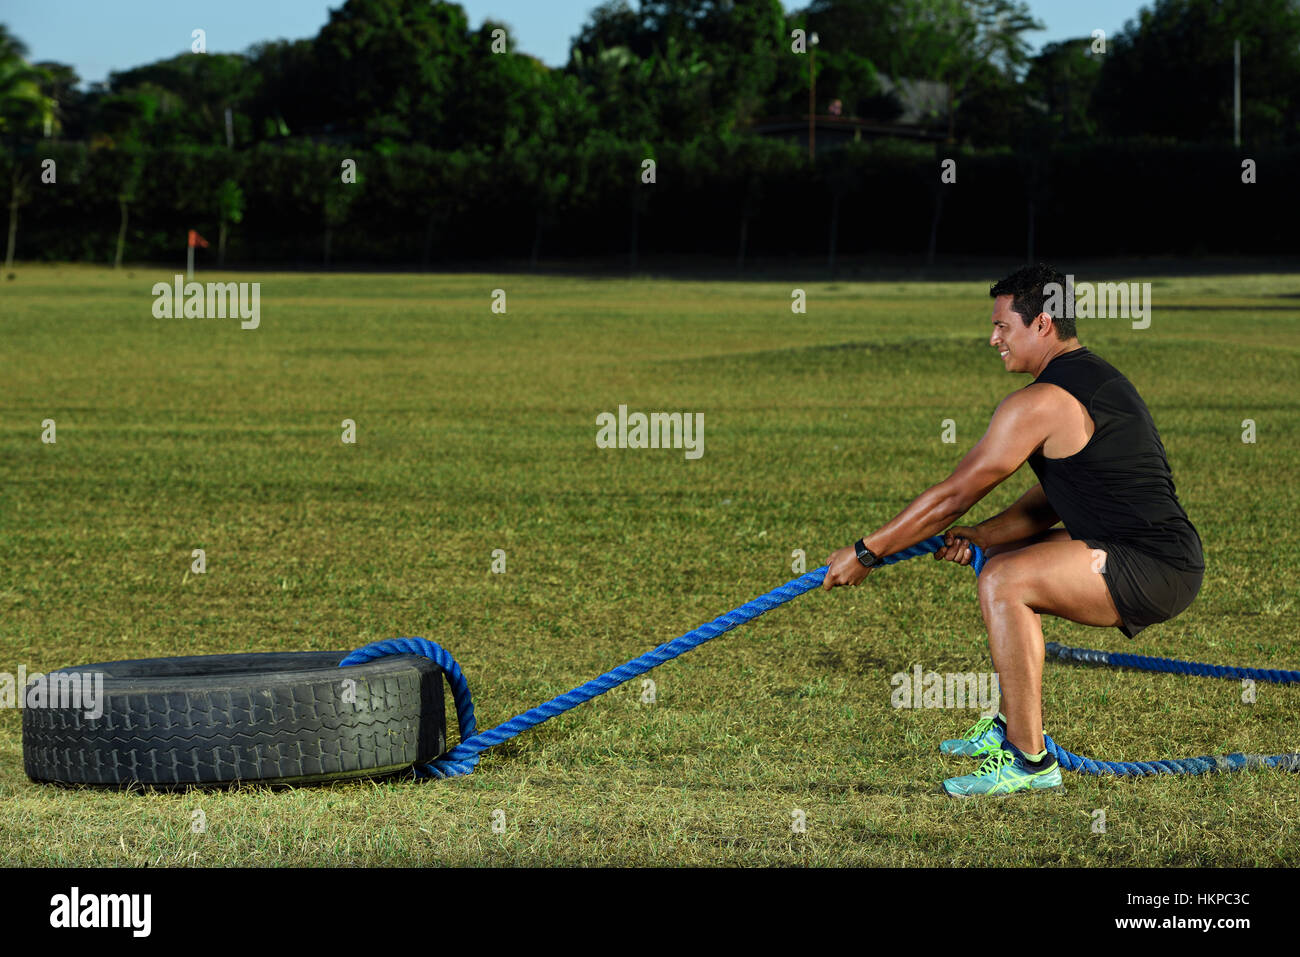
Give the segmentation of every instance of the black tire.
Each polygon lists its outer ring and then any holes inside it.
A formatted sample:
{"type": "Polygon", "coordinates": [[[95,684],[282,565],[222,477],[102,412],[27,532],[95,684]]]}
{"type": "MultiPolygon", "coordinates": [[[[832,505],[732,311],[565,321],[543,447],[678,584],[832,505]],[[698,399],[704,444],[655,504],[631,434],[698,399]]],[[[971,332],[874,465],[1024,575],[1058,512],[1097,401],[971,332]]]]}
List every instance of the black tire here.
{"type": "Polygon", "coordinates": [[[89,683],[102,674],[102,715],[88,719],[86,698],[23,708],[22,722],[24,767],[31,780],[66,784],[182,786],[258,782],[268,784],[308,783],[396,772],[434,759],[446,750],[442,673],[434,662],[417,655],[388,656],[346,668],[337,667],[347,651],[196,656],[97,663],[52,672],[50,676],[77,675],[89,683]]]}

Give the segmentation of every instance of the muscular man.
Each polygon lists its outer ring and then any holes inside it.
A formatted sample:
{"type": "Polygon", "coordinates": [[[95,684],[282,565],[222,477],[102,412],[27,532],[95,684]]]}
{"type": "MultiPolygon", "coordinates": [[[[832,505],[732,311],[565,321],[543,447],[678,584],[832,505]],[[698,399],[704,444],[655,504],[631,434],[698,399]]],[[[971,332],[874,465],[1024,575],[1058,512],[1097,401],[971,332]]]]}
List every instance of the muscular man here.
{"type": "Polygon", "coordinates": [[[1200,538],[1177,499],[1165,451],[1148,409],[1131,383],[1117,370],[1078,342],[1074,320],[1045,309],[1051,282],[1064,289],[1065,276],[1042,264],[1020,270],[990,287],[994,302],[990,340],[1007,372],[1030,374],[1035,380],[1002,400],[985,434],[948,478],[927,490],[884,526],[829,557],[823,588],[860,584],[877,560],[946,529],[946,547],[935,556],[968,565],[973,542],[990,556],[978,580],[978,593],[993,662],[1000,679],[1002,712],[976,723],[965,738],[942,742],[942,753],[984,758],[975,773],[944,780],[944,792],[958,797],[1061,787],[1058,763],[1045,750],[1041,710],[1041,679],[1044,651],[1040,616],[1045,613],[1094,627],[1116,626],[1128,637],[1181,613],[1198,593],[1204,569],[1200,538]],[[1039,480],[1013,506],[977,525],[948,527],[1027,461],[1039,480]]]}

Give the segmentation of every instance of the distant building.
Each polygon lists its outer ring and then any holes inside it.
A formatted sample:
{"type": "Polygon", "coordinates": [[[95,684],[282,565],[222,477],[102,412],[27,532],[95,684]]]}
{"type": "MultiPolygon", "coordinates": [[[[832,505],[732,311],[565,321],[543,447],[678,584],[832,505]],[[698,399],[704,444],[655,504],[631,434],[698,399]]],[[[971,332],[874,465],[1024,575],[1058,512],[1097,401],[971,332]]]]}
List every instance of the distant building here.
{"type": "Polygon", "coordinates": [[[882,95],[895,99],[902,108],[902,113],[893,121],[901,125],[945,130],[948,123],[949,91],[948,84],[931,80],[902,78],[896,81],[884,74],[878,74],[882,95]]]}
{"type": "MultiPolygon", "coordinates": [[[[818,113],[814,118],[816,147],[819,151],[862,139],[899,138],[939,143],[947,138],[949,85],[937,81],[903,78],[896,81],[882,73],[879,77],[881,93],[876,99],[881,106],[881,116],[870,118],[843,115],[843,105],[840,99],[832,98],[825,114],[818,113]]],[[[809,127],[808,113],[762,117],[754,120],[750,128],[754,133],[793,139],[807,146],[809,127]]]]}

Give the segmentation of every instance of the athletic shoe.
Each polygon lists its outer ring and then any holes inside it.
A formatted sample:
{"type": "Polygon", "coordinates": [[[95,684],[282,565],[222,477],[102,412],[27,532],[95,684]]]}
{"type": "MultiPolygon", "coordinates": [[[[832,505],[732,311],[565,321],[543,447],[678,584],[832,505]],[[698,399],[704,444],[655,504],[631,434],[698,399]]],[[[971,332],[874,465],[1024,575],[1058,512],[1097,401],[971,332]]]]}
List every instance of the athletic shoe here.
{"type": "Polygon", "coordinates": [[[958,797],[993,795],[1002,796],[1020,791],[1037,790],[1061,791],[1063,787],[1059,763],[1048,753],[1038,767],[1029,764],[1022,753],[1011,746],[990,751],[975,773],[944,780],[942,787],[949,796],[958,797]]]}
{"type": "Polygon", "coordinates": [[[1005,725],[995,717],[987,717],[979,720],[968,730],[962,738],[943,740],[939,747],[942,754],[979,757],[999,747],[1006,739],[1005,725]]]}

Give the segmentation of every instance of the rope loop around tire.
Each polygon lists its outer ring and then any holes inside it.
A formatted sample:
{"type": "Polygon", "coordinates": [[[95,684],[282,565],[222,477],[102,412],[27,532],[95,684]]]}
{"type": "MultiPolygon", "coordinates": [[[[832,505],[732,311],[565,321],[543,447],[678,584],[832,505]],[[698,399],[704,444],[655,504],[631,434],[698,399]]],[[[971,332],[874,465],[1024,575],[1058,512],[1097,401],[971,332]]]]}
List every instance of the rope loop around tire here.
{"type": "MultiPolygon", "coordinates": [[[[458,664],[450,653],[435,642],[419,637],[390,639],[372,643],[352,652],[340,663],[340,667],[354,665],[388,655],[415,654],[431,659],[441,668],[450,686],[457,713],[461,743],[474,736],[476,723],[472,697],[467,680],[458,664]]],[[[441,778],[470,774],[478,762],[478,751],[457,756],[461,745],[428,765],[416,766],[417,774],[441,778]]]]}

